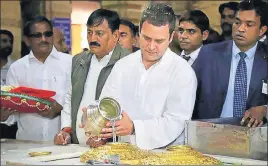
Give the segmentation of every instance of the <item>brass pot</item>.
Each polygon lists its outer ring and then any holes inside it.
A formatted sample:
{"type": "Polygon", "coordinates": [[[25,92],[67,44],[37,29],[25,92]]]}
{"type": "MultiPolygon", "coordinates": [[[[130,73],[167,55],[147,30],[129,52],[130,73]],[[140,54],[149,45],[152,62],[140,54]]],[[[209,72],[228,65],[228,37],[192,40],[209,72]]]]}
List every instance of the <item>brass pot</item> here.
{"type": "Polygon", "coordinates": [[[82,123],[84,127],[85,132],[88,137],[92,137],[99,136],[101,132],[102,128],[105,128],[108,121],[111,121],[120,119],[122,112],[121,108],[118,102],[114,99],[109,97],[106,97],[102,99],[94,102],[87,107],[87,111],[84,112],[82,116],[82,123]]]}

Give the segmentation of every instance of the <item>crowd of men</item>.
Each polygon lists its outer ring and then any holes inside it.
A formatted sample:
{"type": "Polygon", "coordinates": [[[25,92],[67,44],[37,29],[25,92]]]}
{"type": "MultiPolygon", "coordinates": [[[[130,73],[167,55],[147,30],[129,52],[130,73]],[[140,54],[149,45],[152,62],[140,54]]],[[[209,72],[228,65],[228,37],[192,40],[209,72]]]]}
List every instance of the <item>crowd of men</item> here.
{"type": "MultiPolygon", "coordinates": [[[[55,101],[52,105],[50,111],[34,113],[22,113],[5,108],[1,108],[1,125],[11,125],[17,123],[16,139],[40,141],[52,141],[59,145],[65,145],[70,143],[83,144],[95,147],[106,144],[112,136],[112,130],[110,121],[102,130],[101,139],[96,137],[90,138],[85,135],[84,126],[80,124],[83,111],[92,101],[107,97],[111,97],[117,100],[123,109],[122,118],[115,123],[116,135],[120,137],[120,141],[129,142],[143,149],[153,149],[160,148],[173,144],[184,144],[184,122],[188,120],[234,117],[240,118],[242,124],[252,127],[263,126],[268,115],[267,109],[268,97],[267,91],[268,69],[268,47],[267,43],[268,11],[267,3],[261,0],[245,1],[239,3],[230,2],[220,5],[222,35],[211,28],[208,17],[200,10],[191,10],[176,16],[171,6],[161,3],[152,3],[142,13],[138,30],[131,21],[120,18],[117,12],[105,9],[97,9],[89,17],[87,21],[87,36],[89,48],[74,56],[68,55],[68,48],[64,41],[64,37],[61,31],[55,28],[48,19],[42,16],[37,16],[26,23],[23,32],[26,39],[25,42],[30,49],[29,53],[20,59],[10,64],[8,58],[12,51],[12,46],[14,39],[12,33],[6,30],[1,30],[1,80],[1,84],[20,86],[51,90],[56,91],[55,101]],[[2,77],[5,65],[10,65],[6,77],[2,77]]],[[[6,132],[12,132],[8,128],[6,132]]]]}

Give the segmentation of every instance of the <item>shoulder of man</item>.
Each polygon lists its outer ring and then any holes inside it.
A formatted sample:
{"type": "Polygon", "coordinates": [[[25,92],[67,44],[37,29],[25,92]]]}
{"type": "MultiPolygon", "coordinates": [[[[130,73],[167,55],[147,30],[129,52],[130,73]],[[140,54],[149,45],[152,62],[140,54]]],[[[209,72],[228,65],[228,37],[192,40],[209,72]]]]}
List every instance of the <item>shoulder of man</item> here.
{"type": "Polygon", "coordinates": [[[92,55],[92,51],[91,53],[88,49],[87,51],[84,51],[75,55],[74,55],[73,59],[73,63],[75,61],[79,61],[83,59],[87,59],[88,57],[92,55]]]}
{"type": "Polygon", "coordinates": [[[93,53],[88,50],[89,51],[84,51],[75,55],[74,56],[72,59],[72,68],[73,68],[79,64],[83,62],[86,63],[87,60],[88,62],[89,57],[92,56],[93,53]]]}
{"type": "Polygon", "coordinates": [[[130,52],[126,49],[122,47],[121,47],[119,43],[117,43],[113,53],[113,56],[114,54],[118,54],[120,55],[115,55],[115,56],[119,56],[119,59],[118,60],[130,54],[130,52]]]}
{"type": "Polygon", "coordinates": [[[226,52],[228,51],[232,51],[230,50],[226,50],[231,48],[233,40],[226,40],[228,41],[218,42],[220,43],[215,43],[204,45],[202,47],[199,53],[198,58],[203,57],[203,58],[214,57],[214,58],[219,55],[221,55],[220,53],[226,52]]]}
{"type": "Polygon", "coordinates": [[[9,68],[16,68],[23,65],[27,64],[27,60],[29,59],[29,55],[27,55],[23,57],[14,61],[12,64],[10,64],[9,68]]]}

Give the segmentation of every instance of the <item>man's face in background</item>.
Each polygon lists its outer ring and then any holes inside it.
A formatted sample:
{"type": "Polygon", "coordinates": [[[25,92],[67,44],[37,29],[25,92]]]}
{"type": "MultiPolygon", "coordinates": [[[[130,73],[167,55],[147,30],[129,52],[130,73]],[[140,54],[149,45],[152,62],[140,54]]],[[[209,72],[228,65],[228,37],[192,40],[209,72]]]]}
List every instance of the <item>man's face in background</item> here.
{"type": "Polygon", "coordinates": [[[57,50],[57,51],[65,53],[69,53],[69,50],[67,44],[66,44],[63,32],[58,28],[53,28],[53,44],[57,50]]]}
{"type": "Polygon", "coordinates": [[[1,59],[5,59],[12,53],[13,49],[13,40],[6,34],[0,34],[0,57],[1,59]]]}
{"type": "Polygon", "coordinates": [[[235,11],[227,7],[225,7],[221,14],[221,27],[224,35],[226,36],[230,36],[232,33],[232,26],[235,20],[235,11]]]}
{"type": "Polygon", "coordinates": [[[133,46],[135,45],[136,41],[136,39],[130,28],[126,25],[120,24],[119,31],[120,35],[119,40],[120,45],[124,48],[128,49],[131,52],[133,52],[133,46]]]}

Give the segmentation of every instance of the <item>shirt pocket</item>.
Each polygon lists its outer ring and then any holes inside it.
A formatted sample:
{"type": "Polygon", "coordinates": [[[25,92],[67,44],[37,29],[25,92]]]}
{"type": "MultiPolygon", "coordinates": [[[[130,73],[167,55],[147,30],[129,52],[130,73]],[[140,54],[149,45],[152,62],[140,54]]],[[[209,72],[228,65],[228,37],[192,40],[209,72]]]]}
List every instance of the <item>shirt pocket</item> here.
{"type": "Polygon", "coordinates": [[[50,87],[50,91],[51,90],[56,92],[56,94],[53,98],[58,102],[61,104],[63,104],[64,98],[67,91],[67,80],[65,76],[53,75],[55,76],[52,76],[48,79],[49,83],[48,82],[48,87],[50,87]]]}

